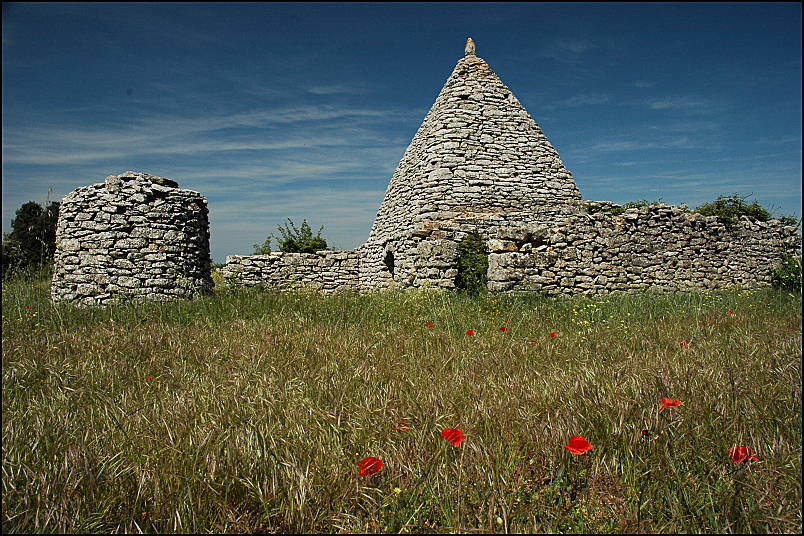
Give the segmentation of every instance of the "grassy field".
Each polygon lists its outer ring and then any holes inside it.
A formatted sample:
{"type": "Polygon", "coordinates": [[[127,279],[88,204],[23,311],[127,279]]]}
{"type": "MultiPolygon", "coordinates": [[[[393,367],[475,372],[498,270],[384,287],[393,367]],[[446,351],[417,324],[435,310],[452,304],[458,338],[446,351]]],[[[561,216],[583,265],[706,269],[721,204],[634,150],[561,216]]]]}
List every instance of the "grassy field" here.
{"type": "Polygon", "coordinates": [[[772,290],[693,294],[647,294],[591,299],[468,297],[433,291],[390,292],[364,296],[238,291],[175,304],[132,304],[100,310],[50,305],[46,282],[2,284],[3,532],[704,532],[802,532],[802,297],[772,290]],[[751,448],[758,461],[733,463],[727,452],[736,445],[751,448]],[[592,450],[576,456],[563,447],[577,434],[591,442],[592,450]],[[374,475],[359,476],[358,461],[371,455],[384,463],[374,475]],[[443,429],[461,429],[466,439],[457,448],[442,437],[443,429]],[[660,412],[665,396],[682,403],[660,412]]]}

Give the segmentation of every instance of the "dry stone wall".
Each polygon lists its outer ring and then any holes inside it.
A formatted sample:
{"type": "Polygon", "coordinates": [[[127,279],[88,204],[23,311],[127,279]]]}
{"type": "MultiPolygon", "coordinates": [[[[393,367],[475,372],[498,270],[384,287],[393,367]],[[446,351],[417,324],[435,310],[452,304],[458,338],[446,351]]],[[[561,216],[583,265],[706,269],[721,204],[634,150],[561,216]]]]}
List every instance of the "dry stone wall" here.
{"type": "Polygon", "coordinates": [[[692,213],[678,207],[663,205],[628,209],[622,215],[613,215],[607,210],[619,205],[603,202],[588,202],[581,205],[543,212],[511,213],[494,217],[475,217],[471,215],[431,222],[421,228],[412,270],[405,279],[415,286],[454,287],[457,262],[457,244],[472,230],[484,237],[489,250],[488,289],[505,293],[536,292],[547,294],[602,294],[614,291],[716,289],[736,286],[751,287],[770,285],[771,271],[786,255],[801,255],[801,236],[793,226],[785,226],[778,220],[759,222],[745,217],[729,228],[715,218],[692,213]]]}
{"type": "Polygon", "coordinates": [[[498,213],[437,213],[438,219],[423,222],[411,235],[386,244],[379,277],[364,280],[367,244],[353,251],[306,254],[275,253],[259,256],[229,256],[223,274],[231,285],[262,285],[275,289],[312,288],[328,293],[346,290],[372,291],[378,289],[420,287],[455,289],[458,245],[471,231],[480,234],[489,249],[488,290],[509,294],[533,292],[550,295],[603,294],[616,291],[633,292],[648,289],[674,291],[719,289],[738,286],[748,288],[770,285],[772,269],[788,255],[801,255],[801,237],[796,228],[775,220],[760,222],[744,217],[729,228],[714,217],[692,213],[679,207],[664,205],[632,208],[617,216],[608,211],[621,206],[606,202],[585,202],[533,211],[498,213]]]}
{"type": "Polygon", "coordinates": [[[221,272],[226,282],[236,286],[249,286],[260,285],[280,290],[301,289],[313,289],[327,294],[345,290],[356,290],[359,285],[359,265],[361,252],[356,250],[344,251],[331,251],[326,250],[313,253],[289,253],[275,252],[263,255],[241,256],[228,256],[224,267],[221,272]]]}
{"type": "Polygon", "coordinates": [[[62,200],[57,228],[55,260],[50,297],[56,302],[71,302],[84,305],[113,303],[127,298],[161,300],[184,298],[212,289],[207,200],[197,192],[180,189],[175,181],[143,173],[130,171],[122,174],[110,176],[102,183],[76,189],[62,200]]]}

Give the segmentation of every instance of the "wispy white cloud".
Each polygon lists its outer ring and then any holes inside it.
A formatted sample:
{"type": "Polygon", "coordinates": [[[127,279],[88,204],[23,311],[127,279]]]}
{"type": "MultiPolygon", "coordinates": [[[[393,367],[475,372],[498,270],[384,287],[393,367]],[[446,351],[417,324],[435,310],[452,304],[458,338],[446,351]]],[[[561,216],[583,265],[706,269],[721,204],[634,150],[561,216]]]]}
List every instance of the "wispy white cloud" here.
{"type": "Polygon", "coordinates": [[[568,61],[573,62],[578,60],[588,51],[597,47],[594,44],[588,41],[580,39],[563,38],[555,41],[549,44],[538,52],[539,56],[553,59],[557,61],[565,62],[568,61]]]}
{"type": "Polygon", "coordinates": [[[711,121],[688,119],[683,121],[666,121],[647,127],[653,131],[667,133],[691,133],[699,134],[704,131],[708,132],[722,130],[722,125],[715,121],[711,121]]]}
{"type": "Polygon", "coordinates": [[[794,136],[779,138],[769,138],[764,136],[757,139],[755,143],[759,144],[768,145],[776,145],[801,144],[801,136],[794,136]]]}
{"type": "Polygon", "coordinates": [[[645,103],[650,109],[657,110],[689,110],[702,111],[713,109],[713,104],[704,100],[688,97],[670,97],[668,98],[663,98],[647,100],[645,103]]]}
{"type": "Polygon", "coordinates": [[[319,85],[308,87],[307,92],[317,95],[323,95],[346,94],[353,95],[365,93],[365,89],[339,84],[334,84],[332,85],[319,85]]]}
{"type": "Polygon", "coordinates": [[[135,118],[128,121],[103,127],[29,127],[9,129],[3,135],[3,160],[14,164],[67,165],[136,156],[176,154],[207,154],[249,151],[270,151],[327,147],[397,144],[399,140],[380,135],[378,131],[389,124],[409,117],[409,113],[404,111],[325,105],[319,106],[307,105],[251,112],[203,116],[157,115],[145,118],[135,118]],[[237,129],[252,129],[245,135],[237,129]]]}
{"type": "Polygon", "coordinates": [[[583,152],[590,153],[603,153],[652,149],[689,149],[698,147],[698,144],[693,143],[688,137],[684,136],[669,140],[650,141],[638,140],[624,140],[600,142],[580,150],[583,152]]]}
{"type": "Polygon", "coordinates": [[[609,102],[609,96],[604,94],[581,94],[559,101],[545,107],[547,109],[552,110],[560,108],[571,108],[583,106],[604,104],[609,102]]]}
{"type": "Polygon", "coordinates": [[[421,119],[423,111],[328,103],[324,104],[302,104],[252,110],[200,114],[194,111],[163,113],[157,112],[125,118],[125,114],[102,110],[111,119],[95,121],[89,126],[67,120],[46,124],[17,126],[3,129],[3,217],[25,201],[40,200],[42,184],[53,184],[53,199],[59,199],[75,188],[100,182],[108,175],[132,169],[176,179],[181,187],[200,192],[209,200],[213,255],[218,262],[227,254],[251,252],[251,245],[261,240],[288,216],[298,221],[306,217],[314,224],[326,224],[331,244],[351,249],[364,241],[391,175],[410,140],[395,132],[404,132],[403,126],[421,119]],[[17,170],[36,168],[36,185],[17,178],[17,170]]]}
{"type": "Polygon", "coordinates": [[[127,156],[123,151],[97,151],[88,147],[82,151],[76,152],[66,148],[49,147],[45,143],[37,147],[18,144],[11,144],[3,147],[3,161],[24,164],[66,166],[96,161],[110,160],[127,156]]]}

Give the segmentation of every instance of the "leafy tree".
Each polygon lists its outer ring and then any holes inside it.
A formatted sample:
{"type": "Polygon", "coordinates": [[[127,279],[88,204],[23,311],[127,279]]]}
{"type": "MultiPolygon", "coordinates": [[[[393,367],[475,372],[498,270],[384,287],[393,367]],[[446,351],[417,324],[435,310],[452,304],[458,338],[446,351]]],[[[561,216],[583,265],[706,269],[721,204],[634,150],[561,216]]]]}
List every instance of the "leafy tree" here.
{"type": "Polygon", "coordinates": [[[488,250],[481,236],[475,232],[470,232],[458,245],[458,272],[455,283],[457,288],[475,295],[483,293],[487,290],[488,255],[488,250]]]}
{"type": "Polygon", "coordinates": [[[55,250],[56,230],[60,204],[56,202],[52,202],[45,207],[31,200],[20,207],[11,223],[12,231],[4,236],[2,248],[2,271],[4,276],[13,271],[25,270],[43,267],[51,264],[55,250]]]}

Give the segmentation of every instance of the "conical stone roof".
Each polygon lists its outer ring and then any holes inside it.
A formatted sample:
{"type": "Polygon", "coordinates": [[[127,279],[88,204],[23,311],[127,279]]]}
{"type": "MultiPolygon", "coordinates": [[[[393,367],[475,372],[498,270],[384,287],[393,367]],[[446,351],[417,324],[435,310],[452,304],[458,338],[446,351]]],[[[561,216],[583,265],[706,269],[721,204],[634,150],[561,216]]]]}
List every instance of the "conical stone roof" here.
{"type": "Polygon", "coordinates": [[[486,62],[475,55],[473,42],[458,62],[406,151],[391,180],[369,236],[369,242],[381,242],[408,234],[425,221],[463,214],[519,212],[572,203],[582,198],[571,174],[539,126],[486,62]]]}

